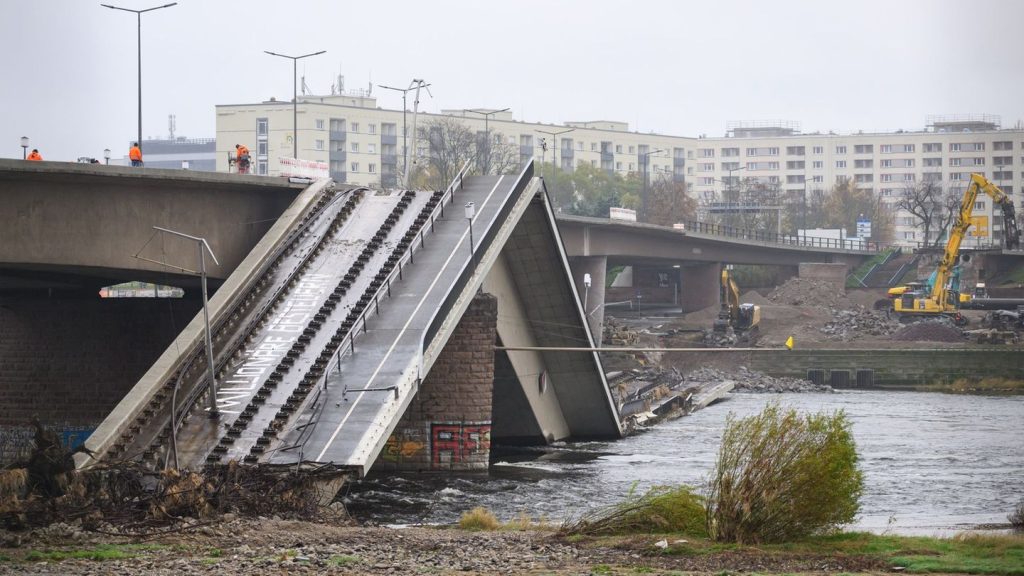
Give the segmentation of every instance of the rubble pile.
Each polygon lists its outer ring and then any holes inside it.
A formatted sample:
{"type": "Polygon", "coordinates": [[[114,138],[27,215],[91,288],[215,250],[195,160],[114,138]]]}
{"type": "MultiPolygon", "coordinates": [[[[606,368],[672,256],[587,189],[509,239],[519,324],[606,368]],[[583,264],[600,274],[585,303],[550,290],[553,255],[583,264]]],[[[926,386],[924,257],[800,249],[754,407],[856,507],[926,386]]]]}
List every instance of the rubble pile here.
{"type": "Polygon", "coordinates": [[[808,380],[796,378],[774,377],[740,366],[736,371],[728,372],[708,367],[699,368],[687,374],[682,382],[694,385],[709,382],[718,382],[728,380],[734,382],[733,392],[746,393],[820,392],[830,392],[834,390],[828,385],[817,385],[808,380]]]}
{"type": "Polygon", "coordinates": [[[769,301],[778,304],[797,306],[812,306],[842,308],[849,308],[854,307],[842,291],[837,289],[834,283],[818,280],[798,278],[792,278],[770,292],[767,297],[769,301]]]}
{"type": "Polygon", "coordinates": [[[867,309],[861,305],[853,309],[831,309],[832,319],[819,330],[832,340],[848,341],[867,336],[886,336],[899,330],[902,326],[898,321],[888,318],[885,313],[867,309]]]}
{"type": "Polygon", "coordinates": [[[639,341],[639,332],[631,329],[624,325],[618,324],[610,317],[606,317],[603,328],[602,335],[602,345],[623,347],[636,346],[639,341]]]}
{"type": "Polygon", "coordinates": [[[890,336],[893,340],[904,341],[954,342],[964,342],[963,331],[953,324],[952,320],[945,318],[938,318],[933,320],[919,321],[904,327],[890,336]]]}

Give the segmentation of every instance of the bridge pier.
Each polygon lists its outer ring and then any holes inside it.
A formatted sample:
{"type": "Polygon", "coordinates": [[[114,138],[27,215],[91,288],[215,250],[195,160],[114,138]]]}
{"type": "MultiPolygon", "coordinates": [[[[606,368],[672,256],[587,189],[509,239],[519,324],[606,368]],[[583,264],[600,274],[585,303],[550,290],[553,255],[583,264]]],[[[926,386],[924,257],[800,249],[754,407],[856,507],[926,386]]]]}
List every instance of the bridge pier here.
{"type": "Polygon", "coordinates": [[[722,264],[716,262],[682,266],[680,277],[680,296],[681,312],[686,313],[704,309],[719,303],[720,293],[720,277],[722,264]]]}
{"type": "Polygon", "coordinates": [[[499,302],[492,294],[481,293],[476,295],[389,439],[373,467],[375,471],[424,472],[449,472],[486,471],[489,463],[491,437],[495,345],[499,302]]]}
{"type": "Polygon", "coordinates": [[[602,338],[604,312],[607,256],[570,257],[570,265],[576,289],[583,303],[591,333],[595,342],[600,342],[602,338]],[[590,275],[591,281],[589,289],[584,283],[586,273],[590,275]]]}

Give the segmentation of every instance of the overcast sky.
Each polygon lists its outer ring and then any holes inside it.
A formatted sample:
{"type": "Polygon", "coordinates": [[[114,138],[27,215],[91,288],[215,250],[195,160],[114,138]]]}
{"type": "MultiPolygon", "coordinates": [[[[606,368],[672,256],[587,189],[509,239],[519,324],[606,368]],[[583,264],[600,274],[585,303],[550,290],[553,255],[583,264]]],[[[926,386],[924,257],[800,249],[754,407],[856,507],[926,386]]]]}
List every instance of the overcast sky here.
{"type": "MultiPolygon", "coordinates": [[[[326,54],[300,62],[299,70],[314,93],[328,93],[338,73],[344,74],[347,88],[366,88],[370,82],[405,87],[413,77],[430,81],[433,97],[421,100],[425,111],[471,107],[511,108],[517,119],[552,123],[599,119],[627,121],[634,130],[690,136],[723,134],[730,120],[784,119],[798,121],[805,131],[920,129],[929,114],[982,113],[1001,115],[1004,127],[1024,119],[1024,2],[1017,0],[864,0],[837,2],[819,0],[613,1],[378,1],[374,2],[247,0],[239,2],[180,0],[177,6],[142,15],[143,136],[166,137],[169,113],[177,115],[177,136],[215,137],[214,105],[292,98],[291,62],[263,54],[263,49],[295,55],[326,49],[326,54]]],[[[73,160],[79,156],[101,157],[105,146],[121,157],[137,131],[136,16],[84,0],[0,1],[0,157],[21,157],[19,138],[26,135],[48,160],[73,160]]],[[[375,89],[382,107],[400,109],[401,94],[375,89]]],[[[137,10],[159,5],[161,1],[111,0],[116,4],[137,10]]]]}

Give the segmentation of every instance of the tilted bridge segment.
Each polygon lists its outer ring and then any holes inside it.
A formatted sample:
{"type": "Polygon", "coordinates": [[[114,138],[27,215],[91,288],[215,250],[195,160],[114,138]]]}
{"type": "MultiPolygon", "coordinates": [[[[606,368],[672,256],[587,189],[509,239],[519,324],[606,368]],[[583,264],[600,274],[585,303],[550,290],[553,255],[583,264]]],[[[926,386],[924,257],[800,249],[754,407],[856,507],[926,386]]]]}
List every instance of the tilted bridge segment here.
{"type": "MultiPolygon", "coordinates": [[[[465,178],[463,172],[444,192],[375,192],[363,189],[332,191],[324,181],[305,190],[211,300],[217,381],[215,417],[201,342],[201,318],[195,319],[85,443],[99,459],[138,458],[154,466],[198,467],[236,461],[254,464],[330,466],[361,476],[380,460],[393,469],[468,469],[484,467],[491,439],[542,442],[572,438],[612,438],[622,431],[597,353],[494,352],[495,344],[556,346],[570,344],[593,346],[542,182],[532,176],[532,163],[520,175],[465,178]],[[471,226],[462,208],[469,201],[476,207],[471,226]]],[[[93,460],[81,455],[80,466],[93,460]]]]}

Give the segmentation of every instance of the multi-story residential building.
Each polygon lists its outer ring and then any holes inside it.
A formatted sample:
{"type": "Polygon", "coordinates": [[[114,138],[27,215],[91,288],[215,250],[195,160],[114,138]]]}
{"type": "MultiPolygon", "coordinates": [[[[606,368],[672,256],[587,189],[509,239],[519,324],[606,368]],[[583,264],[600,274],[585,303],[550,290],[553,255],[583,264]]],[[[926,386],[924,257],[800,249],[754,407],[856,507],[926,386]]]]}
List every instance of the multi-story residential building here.
{"type": "MultiPolygon", "coordinates": [[[[736,123],[723,137],[691,137],[632,132],[627,123],[612,121],[580,121],[556,125],[517,121],[509,111],[481,110],[445,110],[438,114],[419,113],[419,126],[439,118],[456,118],[482,137],[489,132],[492,141],[518,149],[520,163],[534,157],[570,169],[585,163],[618,173],[642,172],[645,164],[650,178],[664,177],[686,182],[688,190],[700,200],[712,200],[747,178],[777,186],[786,202],[803,202],[812,191],[825,191],[847,178],[895,205],[906,187],[929,181],[960,194],[966,188],[971,172],[981,172],[1007,192],[1019,207],[1024,176],[1024,128],[1000,129],[998,117],[932,117],[924,130],[853,134],[802,133],[793,122],[736,123]]],[[[329,163],[331,176],[337,181],[358,185],[396,186],[402,169],[404,151],[408,146],[412,162],[426,161],[431,149],[428,140],[412,139],[412,113],[379,108],[369,92],[337,95],[299,97],[297,130],[299,157],[329,163]]],[[[217,105],[217,171],[228,171],[228,158],[236,143],[246,144],[254,154],[254,174],[278,175],[278,157],[292,157],[292,102],[270,100],[259,104],[217,105]]],[[[1001,241],[1001,226],[988,196],[977,199],[974,235],[965,245],[984,245],[1001,241]]],[[[925,240],[912,215],[896,212],[896,242],[914,244],[925,240]]]]}

